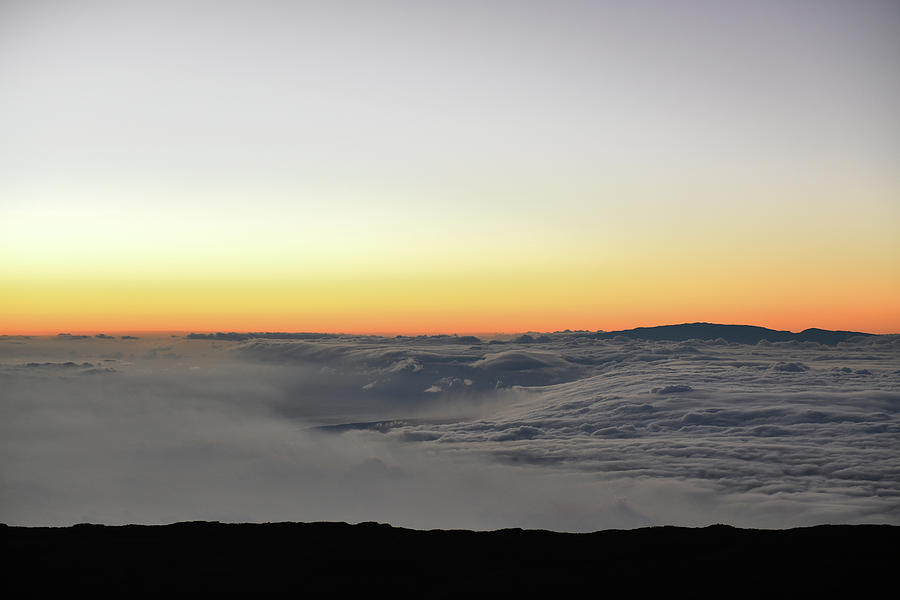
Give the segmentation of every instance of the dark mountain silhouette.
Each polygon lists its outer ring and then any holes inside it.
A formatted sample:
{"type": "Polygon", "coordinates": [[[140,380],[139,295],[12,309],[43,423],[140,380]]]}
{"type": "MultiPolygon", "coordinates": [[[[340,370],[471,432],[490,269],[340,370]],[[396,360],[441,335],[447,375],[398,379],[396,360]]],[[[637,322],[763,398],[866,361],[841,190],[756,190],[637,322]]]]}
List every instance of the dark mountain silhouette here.
{"type": "Polygon", "coordinates": [[[316,340],[339,337],[339,334],[307,332],[249,332],[245,333],[233,332],[225,333],[221,332],[215,333],[190,333],[186,335],[186,339],[209,339],[221,341],[245,341],[251,339],[275,339],[298,340],[316,340]]]}
{"type": "Polygon", "coordinates": [[[599,332],[589,335],[601,339],[613,338],[617,336],[636,339],[649,340],[684,341],[691,339],[709,340],[722,339],[731,343],[755,344],[761,341],[777,342],[794,341],[808,341],[829,345],[833,345],[857,336],[872,336],[873,334],[849,331],[834,331],[815,328],[810,328],[798,333],[755,326],[705,323],[701,322],[638,328],[617,331],[599,332]]]}
{"type": "MultiPolygon", "coordinates": [[[[342,337],[344,334],[334,333],[294,332],[248,332],[244,333],[236,332],[218,333],[190,333],[184,336],[188,339],[199,339],[223,341],[246,341],[252,339],[304,340],[317,340],[342,337]]],[[[482,342],[477,336],[466,335],[460,336],[456,335],[438,334],[440,335],[402,336],[396,336],[396,338],[406,338],[421,341],[435,341],[465,344],[477,344],[482,342]]],[[[364,336],[376,339],[386,339],[381,336],[364,336]]]]}
{"type": "Polygon", "coordinates": [[[616,590],[682,592],[690,596],[724,597],[751,593],[779,596],[789,592],[851,591],[857,597],[893,582],[895,568],[900,562],[900,527],[887,525],[823,526],[783,530],[751,530],[719,525],[702,528],[661,527],[576,534],[514,529],[487,532],[402,529],[380,524],[305,523],[233,524],[196,522],[159,526],[123,526],[79,525],[67,528],[32,528],[0,526],[6,586],[44,597],[51,591],[77,591],[138,594],[183,591],[259,593],[282,588],[297,596],[325,593],[335,596],[383,591],[389,596],[456,597],[522,594],[556,596],[583,591],[612,592],[616,590]]]}
{"type": "MultiPolygon", "coordinates": [[[[875,334],[850,331],[835,331],[816,328],[810,328],[798,333],[749,325],[718,324],[700,322],[635,328],[626,330],[589,332],[577,331],[554,332],[556,334],[569,335],[599,339],[609,339],[617,336],[634,339],[663,341],[710,340],[720,339],[732,343],[754,344],[763,341],[775,342],[798,341],[815,342],[832,346],[855,337],[867,337],[875,334]]],[[[203,339],[223,341],[245,341],[253,339],[314,340],[340,338],[344,334],[305,332],[226,332],[212,333],[189,333],[186,339],[203,339]]],[[[476,344],[483,342],[477,336],[444,335],[400,336],[396,338],[445,343],[476,344]]],[[[508,341],[491,340],[491,344],[513,343],[530,344],[553,342],[553,338],[547,334],[524,334],[508,341]]],[[[380,336],[364,336],[374,339],[387,339],[380,336]]]]}

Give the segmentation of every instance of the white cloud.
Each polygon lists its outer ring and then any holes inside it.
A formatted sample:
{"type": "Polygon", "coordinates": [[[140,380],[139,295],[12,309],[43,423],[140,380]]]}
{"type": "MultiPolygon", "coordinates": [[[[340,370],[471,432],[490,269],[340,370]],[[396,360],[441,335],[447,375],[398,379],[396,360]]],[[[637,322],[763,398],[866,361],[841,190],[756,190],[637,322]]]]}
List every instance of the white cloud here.
{"type": "Polygon", "coordinates": [[[446,338],[381,338],[344,336],[315,340],[257,340],[234,342],[198,340],[0,339],[0,522],[31,524],[162,522],[188,519],[385,521],[407,526],[489,528],[515,526],[578,530],[660,524],[700,525],[718,521],[742,526],[781,527],[826,522],[900,522],[900,340],[892,336],[828,346],[782,343],[754,345],[603,340],[557,333],[536,344],[463,345],[446,338]]]}

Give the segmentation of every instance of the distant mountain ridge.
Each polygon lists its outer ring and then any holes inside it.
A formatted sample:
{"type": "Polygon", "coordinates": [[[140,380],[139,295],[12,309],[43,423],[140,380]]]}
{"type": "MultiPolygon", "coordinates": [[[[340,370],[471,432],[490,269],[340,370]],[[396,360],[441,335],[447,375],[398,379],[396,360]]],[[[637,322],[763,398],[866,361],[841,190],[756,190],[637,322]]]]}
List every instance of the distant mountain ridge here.
{"type": "MultiPolygon", "coordinates": [[[[855,337],[870,337],[877,334],[851,331],[841,331],[810,328],[798,333],[749,325],[719,324],[698,322],[635,328],[625,330],[592,332],[581,330],[529,335],[523,334],[507,342],[494,340],[489,343],[517,343],[524,344],[549,343],[559,334],[598,339],[621,337],[644,340],[663,341],[712,340],[721,339],[730,343],[756,344],[761,341],[778,342],[794,341],[813,342],[832,346],[855,337]]],[[[253,339],[303,340],[318,340],[344,337],[345,334],[308,332],[219,332],[215,333],[189,333],[185,338],[225,341],[245,341],[253,339]]],[[[396,338],[414,339],[421,342],[476,344],[484,341],[475,336],[439,334],[438,335],[396,336],[396,338]]],[[[381,338],[384,336],[363,336],[381,338]]]]}
{"type": "Polygon", "coordinates": [[[648,327],[640,327],[632,329],[597,333],[591,335],[600,339],[613,338],[619,336],[636,339],[649,340],[684,341],[691,339],[712,340],[720,338],[731,343],[755,344],[761,341],[778,342],[794,341],[813,342],[828,345],[835,345],[854,337],[863,336],[873,336],[874,334],[850,331],[838,331],[815,328],[806,329],[798,333],[782,330],[776,330],[758,326],[746,325],[716,324],[702,322],[648,327]]]}

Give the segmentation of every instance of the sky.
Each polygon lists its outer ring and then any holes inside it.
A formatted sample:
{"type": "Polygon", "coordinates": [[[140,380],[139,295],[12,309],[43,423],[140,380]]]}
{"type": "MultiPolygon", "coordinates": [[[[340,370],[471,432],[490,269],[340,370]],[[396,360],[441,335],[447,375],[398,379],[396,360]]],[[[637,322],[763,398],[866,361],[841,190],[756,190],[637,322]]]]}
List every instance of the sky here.
{"type": "Polygon", "coordinates": [[[135,2],[2,0],[0,12],[0,333],[163,330],[328,331],[395,333],[605,329],[694,321],[748,323],[793,330],[814,327],[882,332],[900,332],[900,5],[893,1],[627,2],[135,2]]]}

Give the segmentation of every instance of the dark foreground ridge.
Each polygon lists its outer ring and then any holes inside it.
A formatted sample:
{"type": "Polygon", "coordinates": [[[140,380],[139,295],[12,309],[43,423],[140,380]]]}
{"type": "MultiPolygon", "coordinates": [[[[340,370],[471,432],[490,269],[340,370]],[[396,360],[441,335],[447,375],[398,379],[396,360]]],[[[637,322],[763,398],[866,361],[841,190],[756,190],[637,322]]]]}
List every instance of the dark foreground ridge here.
{"type": "Polygon", "coordinates": [[[0,527],[8,585],[22,582],[38,596],[57,589],[73,590],[147,592],[190,590],[227,591],[285,588],[297,593],[320,591],[336,593],[384,590],[392,595],[416,594],[425,597],[465,597],[487,593],[553,593],[578,590],[597,592],[662,590],[722,597],[754,591],[779,594],[786,590],[867,590],[891,583],[896,565],[900,563],[900,527],[884,525],[833,525],[783,530],[750,530],[718,525],[702,528],[659,527],[577,534],[515,529],[486,532],[402,529],[380,524],[310,523],[228,524],[215,522],[193,522],[159,526],[120,526],[78,525],[67,528],[0,527]]]}

